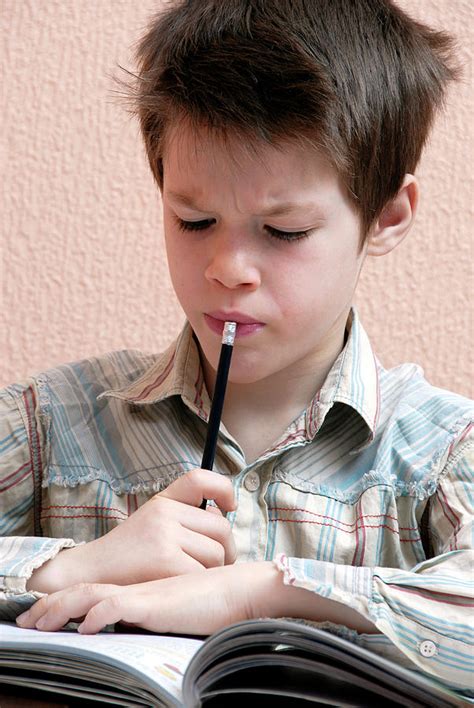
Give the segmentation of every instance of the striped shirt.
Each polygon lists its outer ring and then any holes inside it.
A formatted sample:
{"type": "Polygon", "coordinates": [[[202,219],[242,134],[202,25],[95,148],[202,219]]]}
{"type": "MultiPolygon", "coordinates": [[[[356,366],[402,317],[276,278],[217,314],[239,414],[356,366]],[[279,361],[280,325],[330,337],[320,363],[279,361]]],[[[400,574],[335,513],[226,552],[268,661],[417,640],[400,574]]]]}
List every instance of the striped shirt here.
{"type": "MultiPolygon", "coordinates": [[[[255,461],[248,465],[238,444],[221,425],[214,469],[233,480],[238,510],[229,514],[240,561],[275,560],[283,580],[352,607],[375,624],[381,634],[364,635],[342,627],[329,627],[365,647],[429,674],[472,696],[473,633],[472,614],[473,581],[472,528],[474,445],[472,404],[460,396],[429,386],[418,367],[409,364],[385,371],[377,360],[355,312],[348,323],[348,339],[319,393],[279,439],[255,461]]],[[[40,594],[25,591],[31,572],[63,549],[105,534],[183,473],[200,466],[210,404],[204,382],[199,353],[188,324],[177,340],[163,355],[147,355],[134,351],[122,351],[56,368],[0,392],[0,617],[11,618],[31,604],[40,594]]]]}

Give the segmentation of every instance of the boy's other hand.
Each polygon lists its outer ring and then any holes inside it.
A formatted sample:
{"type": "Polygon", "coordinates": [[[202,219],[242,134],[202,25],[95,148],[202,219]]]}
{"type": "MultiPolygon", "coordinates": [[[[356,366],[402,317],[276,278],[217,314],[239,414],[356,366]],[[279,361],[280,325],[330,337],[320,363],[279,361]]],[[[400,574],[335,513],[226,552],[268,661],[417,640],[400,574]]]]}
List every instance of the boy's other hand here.
{"type": "Polygon", "coordinates": [[[27,584],[27,590],[50,593],[79,582],[126,585],[195,572],[203,569],[235,563],[236,551],[230,525],[223,513],[236,509],[232,484],[229,479],[217,473],[201,469],[195,469],[180,477],[134,512],[130,517],[102,537],[80,546],[64,550],[33,573],[27,584]],[[218,508],[210,506],[205,510],[198,508],[204,498],[214,500],[218,508]]]}
{"type": "Polygon", "coordinates": [[[373,623],[348,606],[321,596],[310,590],[290,584],[284,585],[282,574],[272,561],[257,561],[212,568],[185,575],[126,586],[107,584],[83,584],[65,589],[41,598],[29,610],[18,617],[17,622],[21,627],[52,631],[60,629],[71,620],[83,620],[79,632],[84,633],[96,633],[107,625],[118,622],[162,633],[209,634],[231,623],[258,617],[300,617],[319,622],[326,620],[338,624],[342,624],[359,632],[378,632],[373,623]]]}
{"type": "Polygon", "coordinates": [[[233,622],[250,618],[253,612],[249,596],[254,589],[262,586],[262,570],[266,571],[263,576],[278,574],[271,562],[263,563],[243,564],[209,569],[190,574],[133,585],[123,586],[108,584],[82,584],[68,588],[41,598],[28,611],[17,618],[17,623],[24,628],[35,628],[45,631],[55,631],[62,628],[68,621],[85,619],[79,631],[85,633],[95,633],[108,624],[119,622],[159,632],[173,632],[191,634],[208,634],[233,622]]]}

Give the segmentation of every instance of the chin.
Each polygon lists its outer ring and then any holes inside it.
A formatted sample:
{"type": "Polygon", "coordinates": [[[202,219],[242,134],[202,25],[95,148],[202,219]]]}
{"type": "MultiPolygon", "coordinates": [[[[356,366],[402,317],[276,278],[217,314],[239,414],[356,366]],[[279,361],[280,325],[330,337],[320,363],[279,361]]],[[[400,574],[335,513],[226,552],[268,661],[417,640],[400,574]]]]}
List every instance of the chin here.
{"type": "Polygon", "coordinates": [[[231,373],[229,376],[229,382],[234,385],[248,385],[255,384],[263,378],[266,377],[260,377],[255,375],[248,372],[242,372],[240,375],[231,373]]]}
{"type": "Polygon", "coordinates": [[[262,371],[262,370],[250,364],[245,365],[241,364],[232,362],[229,377],[229,382],[236,385],[247,385],[254,384],[271,376],[272,372],[267,370],[262,371]]]}

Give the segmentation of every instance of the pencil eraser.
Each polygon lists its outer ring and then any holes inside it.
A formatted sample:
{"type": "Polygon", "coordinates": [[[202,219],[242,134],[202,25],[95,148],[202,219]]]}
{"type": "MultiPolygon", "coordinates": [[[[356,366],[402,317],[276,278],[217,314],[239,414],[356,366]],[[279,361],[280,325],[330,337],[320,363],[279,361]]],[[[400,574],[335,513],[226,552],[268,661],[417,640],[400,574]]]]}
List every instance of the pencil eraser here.
{"type": "Polygon", "coordinates": [[[237,326],[235,322],[228,322],[226,321],[224,325],[222,340],[222,344],[233,345],[234,343],[236,332],[236,328],[237,326]]]}

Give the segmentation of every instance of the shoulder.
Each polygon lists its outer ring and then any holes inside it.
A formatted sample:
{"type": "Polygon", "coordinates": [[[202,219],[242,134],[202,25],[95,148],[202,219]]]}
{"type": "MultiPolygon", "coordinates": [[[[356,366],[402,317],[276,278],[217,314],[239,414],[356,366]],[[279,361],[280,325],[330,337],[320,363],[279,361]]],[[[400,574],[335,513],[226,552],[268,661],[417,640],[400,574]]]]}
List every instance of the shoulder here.
{"type": "Polygon", "coordinates": [[[95,407],[99,395],[107,390],[126,386],[141,376],[159,360],[162,355],[146,353],[136,350],[120,350],[63,364],[34,375],[22,383],[10,385],[0,391],[0,402],[11,409],[18,408],[25,416],[25,407],[34,410],[39,420],[46,421],[53,410],[58,409],[89,406],[95,407]]]}
{"type": "Polygon", "coordinates": [[[39,387],[45,386],[52,390],[57,390],[63,387],[71,387],[77,390],[83,390],[96,397],[105,390],[126,386],[141,376],[158,361],[162,355],[145,353],[137,350],[121,350],[107,353],[102,355],[68,363],[48,370],[34,377],[35,381],[39,387]]]}
{"type": "Polygon", "coordinates": [[[35,375],[23,383],[10,386],[0,392],[0,440],[6,439],[13,459],[8,468],[20,467],[18,460],[32,460],[38,462],[38,476],[44,485],[54,482],[61,486],[73,486],[82,480],[89,481],[102,475],[107,480],[114,465],[110,451],[121,446],[121,411],[109,405],[108,400],[99,396],[107,390],[124,387],[139,378],[163,356],[131,350],[123,350],[60,365],[35,375]]]}
{"type": "Polygon", "coordinates": [[[474,401],[456,393],[432,385],[425,379],[423,371],[419,366],[412,364],[404,364],[388,370],[379,367],[381,417],[385,418],[411,429],[416,418],[417,426],[425,426],[429,429],[438,429],[448,431],[453,431],[472,422],[474,417],[474,401]]]}
{"type": "Polygon", "coordinates": [[[412,364],[405,364],[389,370],[379,368],[380,393],[380,411],[377,432],[377,455],[379,463],[388,468],[394,481],[400,488],[400,493],[414,493],[421,497],[433,491],[441,477],[459,454],[473,444],[474,402],[466,397],[430,384],[425,378],[421,368],[412,364]]]}

